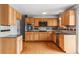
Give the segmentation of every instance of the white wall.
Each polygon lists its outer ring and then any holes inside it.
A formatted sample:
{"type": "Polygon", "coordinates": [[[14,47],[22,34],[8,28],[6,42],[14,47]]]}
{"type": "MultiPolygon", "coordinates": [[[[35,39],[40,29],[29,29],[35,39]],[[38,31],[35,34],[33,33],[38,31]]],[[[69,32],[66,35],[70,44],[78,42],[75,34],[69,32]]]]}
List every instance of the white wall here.
{"type": "Polygon", "coordinates": [[[77,44],[78,48],[77,49],[79,54],[79,8],[76,8],[76,18],[77,22],[76,20],[77,25],[76,27],[77,29],[77,33],[76,31],[77,35],[77,44]]]}

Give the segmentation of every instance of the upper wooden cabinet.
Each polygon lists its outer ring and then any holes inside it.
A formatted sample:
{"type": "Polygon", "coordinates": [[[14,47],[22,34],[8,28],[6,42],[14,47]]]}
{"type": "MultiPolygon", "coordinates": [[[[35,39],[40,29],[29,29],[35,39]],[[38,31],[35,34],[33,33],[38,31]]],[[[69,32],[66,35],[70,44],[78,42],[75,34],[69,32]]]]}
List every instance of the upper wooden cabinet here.
{"type": "Polygon", "coordinates": [[[68,10],[64,12],[63,12],[59,19],[62,19],[60,20],[61,22],[60,26],[61,24],[61,26],[70,25],[76,25],[75,22],[76,22],[75,15],[75,11],[73,10],[68,10]]]}
{"type": "Polygon", "coordinates": [[[5,4],[0,4],[0,25],[16,25],[16,19],[17,21],[16,14],[17,14],[15,9],[10,6],[11,5],[5,4]]]}
{"type": "Polygon", "coordinates": [[[28,24],[33,24],[34,22],[34,18],[30,17],[29,18],[25,18],[25,23],[28,24]]]}
{"type": "Polygon", "coordinates": [[[0,18],[0,22],[1,20],[0,25],[10,25],[8,24],[9,22],[8,23],[9,15],[9,8],[7,4],[3,5],[2,3],[0,6],[0,16],[1,14],[0,18]]]}
{"type": "Polygon", "coordinates": [[[9,14],[9,15],[8,18],[9,16],[8,23],[10,25],[16,25],[16,10],[13,8],[9,6],[9,11],[10,9],[9,14]]]}
{"type": "Polygon", "coordinates": [[[57,18],[49,18],[47,19],[48,25],[49,26],[57,26],[57,18]]]}
{"type": "Polygon", "coordinates": [[[17,20],[21,20],[22,18],[22,16],[20,12],[16,11],[16,18],[17,20]]]}
{"type": "Polygon", "coordinates": [[[58,19],[56,18],[26,18],[25,23],[30,24],[34,23],[34,27],[35,26],[39,27],[39,22],[47,22],[47,26],[57,26],[58,24],[57,23],[58,19]]]}
{"type": "Polygon", "coordinates": [[[39,22],[43,19],[41,18],[33,18],[35,19],[34,26],[39,26],[39,22]]]}

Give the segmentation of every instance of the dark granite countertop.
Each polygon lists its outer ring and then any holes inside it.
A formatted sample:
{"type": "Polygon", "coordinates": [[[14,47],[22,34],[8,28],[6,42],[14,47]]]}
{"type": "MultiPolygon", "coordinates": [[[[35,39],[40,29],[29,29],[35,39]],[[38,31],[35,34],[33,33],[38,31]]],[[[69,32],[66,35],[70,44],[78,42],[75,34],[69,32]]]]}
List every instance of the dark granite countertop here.
{"type": "Polygon", "coordinates": [[[52,30],[48,30],[46,31],[25,31],[28,32],[50,32],[55,31],[57,33],[55,34],[59,34],[70,35],[76,35],[76,31],[64,31],[52,30]]]}

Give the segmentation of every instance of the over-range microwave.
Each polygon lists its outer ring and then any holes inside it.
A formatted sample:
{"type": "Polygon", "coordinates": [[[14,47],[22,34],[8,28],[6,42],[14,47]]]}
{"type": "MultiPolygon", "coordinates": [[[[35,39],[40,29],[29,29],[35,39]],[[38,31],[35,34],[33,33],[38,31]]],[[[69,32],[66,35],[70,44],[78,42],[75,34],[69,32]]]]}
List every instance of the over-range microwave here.
{"type": "Polygon", "coordinates": [[[47,22],[39,22],[39,26],[42,27],[46,27],[47,26],[47,22]]]}

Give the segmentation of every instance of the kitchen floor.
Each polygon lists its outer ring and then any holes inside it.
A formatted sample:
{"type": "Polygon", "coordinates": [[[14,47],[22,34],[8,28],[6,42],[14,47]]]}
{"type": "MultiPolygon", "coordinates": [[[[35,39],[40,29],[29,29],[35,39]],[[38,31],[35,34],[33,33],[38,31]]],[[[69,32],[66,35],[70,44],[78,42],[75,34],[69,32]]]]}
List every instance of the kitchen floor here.
{"type": "Polygon", "coordinates": [[[24,42],[24,44],[23,48],[24,48],[22,52],[22,54],[57,54],[55,53],[59,54],[58,53],[60,54],[65,52],[62,52],[54,43],[50,42],[24,42]]]}

